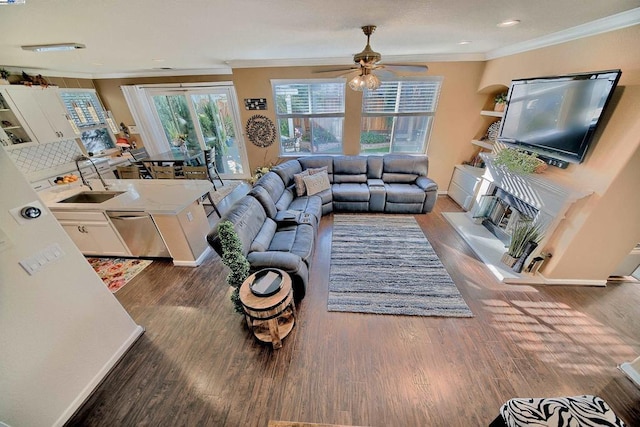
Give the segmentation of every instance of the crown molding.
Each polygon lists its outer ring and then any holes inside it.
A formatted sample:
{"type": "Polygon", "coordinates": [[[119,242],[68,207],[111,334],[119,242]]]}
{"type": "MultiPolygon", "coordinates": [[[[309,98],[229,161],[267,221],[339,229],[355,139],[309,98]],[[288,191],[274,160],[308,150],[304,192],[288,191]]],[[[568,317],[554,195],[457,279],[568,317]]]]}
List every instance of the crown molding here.
{"type": "MultiPolygon", "coordinates": [[[[276,59],[250,60],[231,60],[225,62],[233,68],[258,68],[281,67],[329,66],[354,65],[353,61],[344,57],[334,57],[330,58],[298,58],[276,59]]],[[[409,55],[384,55],[381,64],[398,62],[409,63],[444,62],[477,61],[485,61],[485,55],[481,53],[471,53],[467,54],[431,54],[409,55]]]]}
{"type": "Polygon", "coordinates": [[[599,19],[594,21],[541,37],[490,51],[486,53],[485,59],[489,60],[521,53],[570,41],[603,33],[620,29],[640,24],[640,7],[631,10],[599,19]]]}

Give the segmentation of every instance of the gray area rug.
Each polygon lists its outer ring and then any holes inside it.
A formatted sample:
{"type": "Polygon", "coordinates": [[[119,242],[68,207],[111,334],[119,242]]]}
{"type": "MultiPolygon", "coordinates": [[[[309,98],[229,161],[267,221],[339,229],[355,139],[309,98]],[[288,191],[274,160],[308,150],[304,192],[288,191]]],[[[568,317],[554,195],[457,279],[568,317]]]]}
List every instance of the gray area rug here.
{"type": "Polygon", "coordinates": [[[413,216],[397,215],[358,215],[338,214],[334,216],[328,302],[328,311],[335,311],[424,316],[473,317],[472,313],[413,216]]]}

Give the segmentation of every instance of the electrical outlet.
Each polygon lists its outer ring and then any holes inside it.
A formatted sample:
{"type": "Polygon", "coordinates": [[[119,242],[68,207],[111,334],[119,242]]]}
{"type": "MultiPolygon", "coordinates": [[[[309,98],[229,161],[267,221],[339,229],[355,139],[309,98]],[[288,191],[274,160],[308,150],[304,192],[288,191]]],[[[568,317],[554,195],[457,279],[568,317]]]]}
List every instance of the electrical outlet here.
{"type": "Polygon", "coordinates": [[[33,275],[44,267],[49,263],[63,257],[65,254],[59,244],[55,243],[48,246],[44,249],[36,253],[32,256],[19,261],[20,265],[26,270],[29,275],[33,275]]]}

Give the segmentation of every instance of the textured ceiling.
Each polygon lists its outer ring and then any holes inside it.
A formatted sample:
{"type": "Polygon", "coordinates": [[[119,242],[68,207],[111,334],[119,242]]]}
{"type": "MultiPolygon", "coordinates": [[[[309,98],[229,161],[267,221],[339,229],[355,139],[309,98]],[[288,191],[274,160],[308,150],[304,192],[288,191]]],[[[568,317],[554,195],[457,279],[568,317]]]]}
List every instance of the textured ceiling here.
{"type": "Polygon", "coordinates": [[[42,74],[95,77],[162,74],[159,68],[168,67],[167,74],[204,74],[231,67],[284,65],[348,64],[352,55],[363,49],[366,40],[359,27],[368,24],[378,25],[370,45],[387,60],[427,62],[431,60],[481,60],[520,47],[524,49],[527,43],[576,27],[598,27],[592,22],[622,13],[637,24],[640,20],[640,0],[401,0],[325,0],[319,1],[261,0],[27,0],[25,5],[0,6],[0,66],[36,71],[42,74]],[[46,44],[60,42],[77,42],[87,45],[86,49],[72,52],[38,53],[21,50],[20,45],[46,44]],[[519,19],[522,23],[512,28],[498,28],[495,24],[506,19],[519,19]],[[458,43],[463,40],[472,41],[464,46],[458,43]]]}

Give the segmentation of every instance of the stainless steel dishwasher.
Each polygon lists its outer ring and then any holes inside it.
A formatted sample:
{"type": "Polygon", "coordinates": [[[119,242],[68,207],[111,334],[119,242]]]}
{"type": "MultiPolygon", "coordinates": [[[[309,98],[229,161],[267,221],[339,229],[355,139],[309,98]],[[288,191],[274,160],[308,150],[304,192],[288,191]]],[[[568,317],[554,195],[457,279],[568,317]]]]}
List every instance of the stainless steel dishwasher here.
{"type": "Polygon", "coordinates": [[[106,213],[124,241],[133,256],[152,257],[170,257],[169,252],[153,220],[149,214],[145,212],[133,211],[107,211],[106,213]]]}

